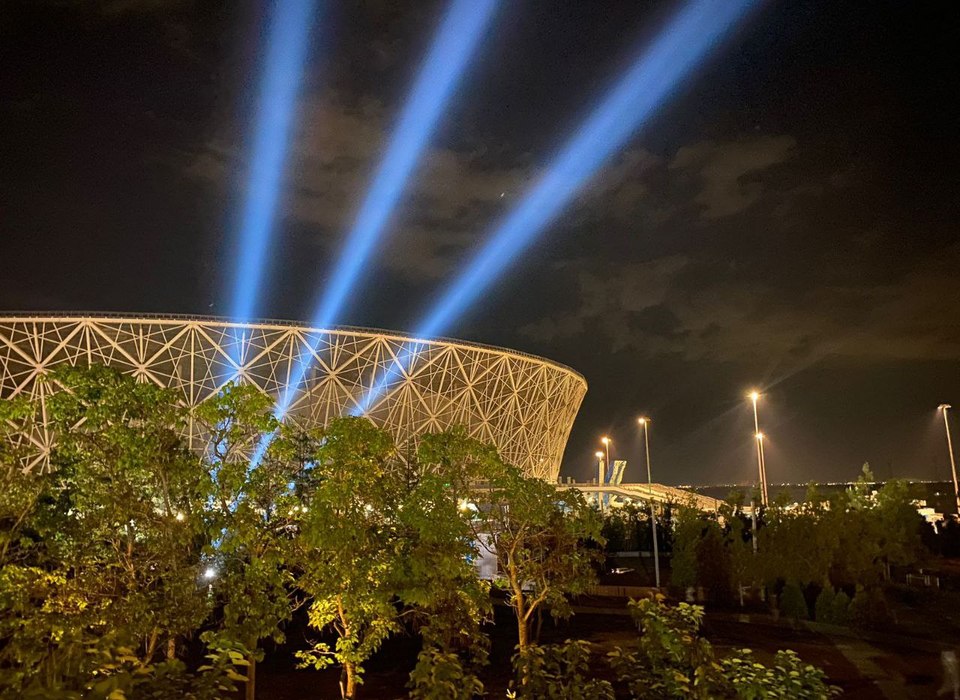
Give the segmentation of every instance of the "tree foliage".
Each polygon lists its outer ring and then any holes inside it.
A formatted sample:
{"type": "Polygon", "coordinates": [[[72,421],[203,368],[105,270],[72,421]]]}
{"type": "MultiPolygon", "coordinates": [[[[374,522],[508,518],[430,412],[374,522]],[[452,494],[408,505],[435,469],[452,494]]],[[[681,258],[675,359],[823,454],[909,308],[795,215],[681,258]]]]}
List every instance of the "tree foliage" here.
{"type": "Polygon", "coordinates": [[[630,610],[640,629],[637,651],[614,650],[608,656],[618,679],[631,698],[741,698],[745,700],[764,698],[826,698],[839,692],[827,684],[822,671],[801,661],[792,651],[778,651],[772,666],[766,666],[754,659],[749,649],[740,649],[720,657],[709,642],[700,635],[704,609],[682,603],[674,608],[665,604],[661,595],[654,599],[631,601],[630,610]]]}
{"type": "Polygon", "coordinates": [[[575,490],[559,490],[553,485],[536,478],[526,477],[516,468],[504,466],[490,478],[487,486],[476,494],[479,513],[477,539],[498,557],[508,604],[512,607],[517,620],[519,652],[523,658],[529,644],[532,620],[543,609],[559,619],[571,615],[568,596],[584,592],[596,579],[594,566],[601,556],[599,549],[587,546],[589,539],[602,545],[600,517],[596,510],[590,507],[581,493],[575,490]]]}
{"type": "MultiPolygon", "coordinates": [[[[518,622],[517,697],[612,698],[611,682],[591,675],[593,649],[586,641],[539,647],[535,628],[543,611],[560,618],[572,614],[569,597],[588,590],[603,544],[600,515],[580,494],[524,475],[460,429],[422,437],[415,449],[401,455],[390,435],[364,419],[344,418],[312,431],[277,423],[270,400],[253,387],[231,383],[192,412],[172,392],[101,367],[57,370],[45,383],[47,419],[57,434],[48,472],[23,472],[23,435],[39,407],[23,399],[0,404],[0,698],[234,698],[242,685],[251,698],[263,641],[284,641],[284,626],[298,606],[308,605],[309,624],[321,637],[299,656],[305,666],[340,666],[344,698],[357,697],[367,662],[389,636],[404,631],[421,635],[423,647],[409,681],[410,697],[461,700],[484,693],[479,671],[487,661],[489,643],[481,627],[493,610],[489,585],[477,577],[473,562],[484,548],[498,557],[501,586],[518,622]]],[[[640,697],[697,696],[705,687],[734,698],[724,672],[750,688],[765,687],[785,668],[791,683],[811,676],[792,656],[762,673],[750,662],[724,666],[698,632],[703,609],[647,601],[633,605],[641,629],[637,649],[611,657],[621,681],[640,697]]],[[[680,576],[686,552],[693,582],[721,581],[724,587],[754,575],[736,553],[750,545],[742,527],[682,509],[677,520],[680,576]]],[[[868,509],[893,528],[878,550],[883,564],[907,560],[911,551],[901,492],[891,491],[873,500],[857,495],[849,507],[868,509]]],[[[624,541],[640,541],[646,517],[626,517],[624,541]]],[[[860,596],[857,611],[873,599],[860,596]]]]}

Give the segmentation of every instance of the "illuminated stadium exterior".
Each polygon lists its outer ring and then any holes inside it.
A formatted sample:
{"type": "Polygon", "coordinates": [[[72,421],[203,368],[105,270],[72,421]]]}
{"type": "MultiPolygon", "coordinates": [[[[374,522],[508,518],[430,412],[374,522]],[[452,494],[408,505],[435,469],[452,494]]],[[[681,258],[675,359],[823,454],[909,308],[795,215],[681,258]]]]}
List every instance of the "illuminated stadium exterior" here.
{"type": "MultiPolygon", "coordinates": [[[[558,363],[512,350],[447,339],[421,340],[386,331],[350,328],[316,329],[279,321],[245,323],[195,316],[103,315],[26,315],[0,316],[0,399],[26,395],[42,401],[52,388],[37,379],[59,365],[106,364],[146,382],[178,390],[191,407],[212,396],[231,378],[252,384],[274,399],[283,394],[301,359],[308,359],[310,368],[289,403],[288,418],[306,426],[321,425],[335,417],[356,412],[359,402],[406,346],[417,350],[406,358],[404,371],[372,403],[364,415],[393,434],[401,445],[421,434],[463,425],[472,436],[497,447],[503,457],[533,475],[555,481],[568,435],[588,385],[580,374],[558,363]]],[[[42,422],[26,437],[36,449],[30,466],[43,468],[53,437],[42,422]]]]}

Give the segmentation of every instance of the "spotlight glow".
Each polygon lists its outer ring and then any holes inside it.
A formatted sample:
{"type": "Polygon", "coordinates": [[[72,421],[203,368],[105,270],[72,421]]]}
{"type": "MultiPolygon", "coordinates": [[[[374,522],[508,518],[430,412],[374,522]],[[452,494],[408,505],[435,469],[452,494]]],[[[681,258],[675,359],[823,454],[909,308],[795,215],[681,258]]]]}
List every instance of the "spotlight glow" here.
{"type": "Polygon", "coordinates": [[[443,20],[400,118],[390,143],[345,243],[338,263],[318,305],[313,321],[315,327],[326,328],[337,322],[341,310],[395,207],[410,174],[422,155],[425,146],[468,61],[493,14],[497,0],[454,0],[443,20]]]}
{"type": "Polygon", "coordinates": [[[315,0],[276,0],[273,5],[265,46],[266,53],[253,130],[250,167],[246,185],[246,199],[241,216],[239,238],[239,255],[232,295],[232,316],[241,321],[249,321],[254,313],[265,265],[265,258],[275,218],[284,165],[294,119],[296,100],[307,51],[309,34],[315,7],[315,0]]]}
{"type": "MultiPolygon", "coordinates": [[[[613,87],[596,109],[558,154],[540,179],[521,201],[518,206],[495,226],[486,244],[475,255],[462,275],[449,286],[416,331],[418,338],[431,338],[444,332],[518,257],[548,225],[556,219],[577,193],[606,161],[644,124],[748,11],[759,4],[760,0],[692,0],[674,17],[613,87]]],[[[360,403],[357,413],[367,412],[385,388],[408,367],[409,353],[401,353],[397,362],[373,386],[360,403]]]]}

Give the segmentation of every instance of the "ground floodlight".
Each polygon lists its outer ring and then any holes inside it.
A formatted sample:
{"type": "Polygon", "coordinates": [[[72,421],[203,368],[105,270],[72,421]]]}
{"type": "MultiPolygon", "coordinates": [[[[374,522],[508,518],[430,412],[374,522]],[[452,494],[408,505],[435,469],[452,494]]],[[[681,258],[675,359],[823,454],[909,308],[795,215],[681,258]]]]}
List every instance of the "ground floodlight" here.
{"type": "Polygon", "coordinates": [[[315,8],[315,0],[277,0],[273,3],[265,43],[265,56],[253,127],[249,172],[246,181],[246,197],[240,219],[238,258],[231,298],[231,315],[239,321],[249,321],[254,314],[266,262],[265,258],[276,214],[284,167],[293,125],[298,92],[307,52],[309,35],[315,8]]]}
{"type": "MultiPolygon", "coordinates": [[[[494,227],[484,246],[479,249],[464,271],[445,291],[414,333],[418,338],[430,338],[442,333],[473,304],[477,299],[563,210],[597,170],[641,127],[645,124],[705,57],[750,9],[758,5],[760,0],[692,0],[675,15],[621,77],[558,154],[539,180],[512,211],[494,227]]],[[[368,412],[386,386],[407,370],[412,353],[400,353],[398,360],[375,382],[359,404],[358,413],[368,412]]]]}

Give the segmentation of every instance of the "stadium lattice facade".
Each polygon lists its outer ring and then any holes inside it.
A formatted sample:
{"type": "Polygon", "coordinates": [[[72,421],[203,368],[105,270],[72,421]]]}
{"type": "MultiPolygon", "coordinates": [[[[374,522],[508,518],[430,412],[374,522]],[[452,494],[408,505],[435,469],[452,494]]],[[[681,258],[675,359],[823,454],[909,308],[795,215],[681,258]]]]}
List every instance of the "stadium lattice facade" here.
{"type": "MultiPolygon", "coordinates": [[[[106,364],[147,382],[181,391],[185,402],[192,407],[214,395],[230,379],[252,384],[274,399],[284,394],[303,360],[310,368],[291,399],[288,418],[307,426],[321,425],[337,416],[355,412],[363,397],[403,357],[404,365],[364,414],[404,444],[422,434],[461,425],[473,436],[497,447],[503,457],[531,474],[555,481],[569,433],[587,387],[582,376],[563,365],[515,351],[452,340],[421,340],[385,331],[345,328],[315,329],[283,322],[237,323],[214,318],[158,316],[0,316],[0,399],[26,395],[42,402],[54,386],[39,380],[58,365],[106,364]]],[[[21,436],[36,448],[30,466],[42,468],[54,437],[42,422],[28,435],[21,436]]]]}

